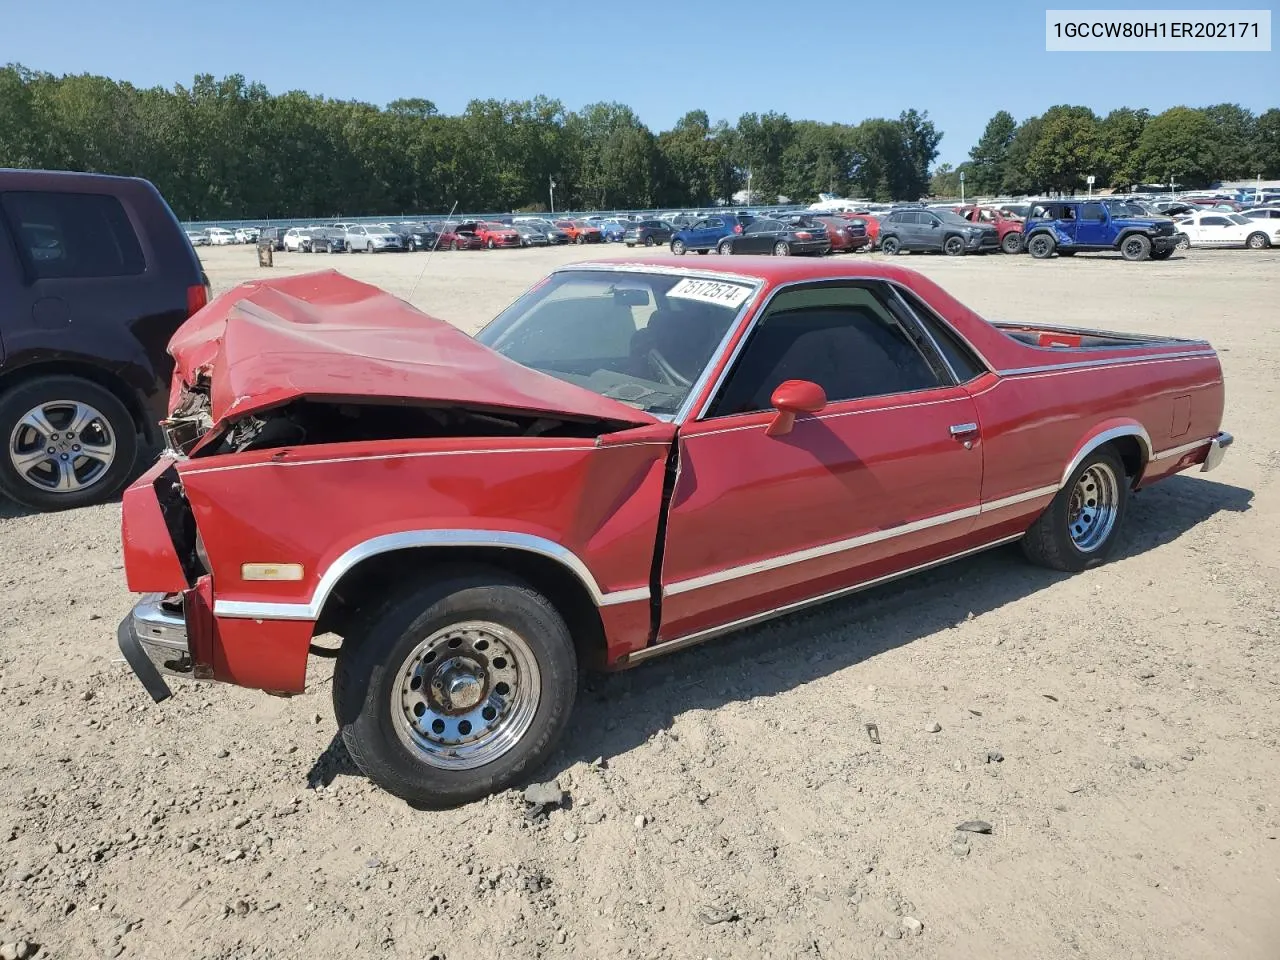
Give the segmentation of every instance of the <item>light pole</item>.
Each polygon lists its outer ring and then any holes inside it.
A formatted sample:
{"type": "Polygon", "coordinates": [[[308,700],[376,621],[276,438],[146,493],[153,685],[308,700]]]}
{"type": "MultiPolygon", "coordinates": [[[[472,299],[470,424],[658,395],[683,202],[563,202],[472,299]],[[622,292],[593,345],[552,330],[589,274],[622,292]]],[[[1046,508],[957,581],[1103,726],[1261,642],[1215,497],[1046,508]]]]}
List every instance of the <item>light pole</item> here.
{"type": "Polygon", "coordinates": [[[961,193],[961,200],[962,206],[965,202],[965,173],[963,170],[959,172],[959,178],[961,193]]]}
{"type": "Polygon", "coordinates": [[[554,192],[556,185],[556,183],[553,178],[549,177],[550,214],[554,214],[554,192]]]}
{"type": "Polygon", "coordinates": [[[748,172],[747,195],[746,202],[749,206],[753,204],[753,199],[751,186],[752,182],[752,171],[749,166],[748,172]]]}

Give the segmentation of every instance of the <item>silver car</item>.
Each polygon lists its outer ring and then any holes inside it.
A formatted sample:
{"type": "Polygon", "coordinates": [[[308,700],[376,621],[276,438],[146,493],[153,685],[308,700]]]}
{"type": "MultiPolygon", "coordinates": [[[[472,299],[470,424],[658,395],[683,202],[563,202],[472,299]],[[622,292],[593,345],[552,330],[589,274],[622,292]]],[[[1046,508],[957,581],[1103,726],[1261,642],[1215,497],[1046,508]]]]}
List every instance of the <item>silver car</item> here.
{"type": "Polygon", "coordinates": [[[405,249],[402,238],[387,228],[379,226],[349,225],[346,230],[345,239],[347,250],[352,253],[368,252],[401,251],[405,249]]]}

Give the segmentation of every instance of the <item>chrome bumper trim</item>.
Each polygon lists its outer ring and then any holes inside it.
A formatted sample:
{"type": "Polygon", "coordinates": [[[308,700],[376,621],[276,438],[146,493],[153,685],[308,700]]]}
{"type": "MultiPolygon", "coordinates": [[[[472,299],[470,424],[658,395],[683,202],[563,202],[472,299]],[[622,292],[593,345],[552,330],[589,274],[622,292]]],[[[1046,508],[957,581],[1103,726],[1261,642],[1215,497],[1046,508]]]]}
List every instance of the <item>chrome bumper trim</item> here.
{"type": "Polygon", "coordinates": [[[1225,454],[1226,449],[1233,443],[1234,437],[1229,433],[1221,432],[1211,439],[1208,451],[1200,472],[1208,472],[1219,466],[1225,454]]]}
{"type": "Polygon", "coordinates": [[[139,680],[157,702],[166,698],[170,692],[162,676],[193,677],[194,667],[189,648],[185,619],[182,614],[164,605],[166,594],[145,594],[119,625],[117,636],[120,649],[139,680]]]}

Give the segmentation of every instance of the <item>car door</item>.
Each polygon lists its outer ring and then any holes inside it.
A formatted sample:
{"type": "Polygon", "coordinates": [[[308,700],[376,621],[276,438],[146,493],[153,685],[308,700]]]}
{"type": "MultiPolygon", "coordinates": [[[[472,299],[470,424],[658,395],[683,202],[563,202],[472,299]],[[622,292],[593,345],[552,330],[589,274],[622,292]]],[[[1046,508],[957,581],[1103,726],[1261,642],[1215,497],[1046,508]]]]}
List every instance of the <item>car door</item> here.
{"type": "Polygon", "coordinates": [[[694,225],[693,232],[693,240],[689,245],[695,248],[708,249],[715,246],[717,241],[724,235],[724,222],[722,217],[709,217],[694,225]]]}
{"type": "Polygon", "coordinates": [[[673,640],[890,575],[961,550],[978,514],[983,455],[974,402],[950,375],[886,282],[849,280],[788,285],[772,298],[697,418],[681,427],[678,445],[678,472],[668,513],[661,576],[663,590],[659,640],[673,640]],[[770,399],[782,381],[807,380],[825,390],[828,402],[818,413],[797,416],[789,429],[779,431],[770,399]]]}
{"type": "Polygon", "coordinates": [[[773,237],[780,228],[781,224],[771,220],[756,220],[745,228],[742,234],[733,240],[733,249],[735,253],[756,254],[771,252],[773,237]]]}
{"type": "Polygon", "coordinates": [[[1199,221],[1201,243],[1206,246],[1219,247],[1227,246],[1242,242],[1242,238],[1235,237],[1231,222],[1226,216],[1215,214],[1209,214],[1200,216],[1199,221]]]}
{"type": "Polygon", "coordinates": [[[1077,244],[1093,246],[1109,246],[1110,242],[1106,211],[1102,203],[1096,202],[1088,202],[1081,206],[1080,217],[1075,224],[1075,239],[1077,244]]]}
{"type": "Polygon", "coordinates": [[[943,236],[942,221],[934,214],[927,212],[918,212],[917,216],[920,224],[920,249],[934,251],[942,249],[943,236]]]}

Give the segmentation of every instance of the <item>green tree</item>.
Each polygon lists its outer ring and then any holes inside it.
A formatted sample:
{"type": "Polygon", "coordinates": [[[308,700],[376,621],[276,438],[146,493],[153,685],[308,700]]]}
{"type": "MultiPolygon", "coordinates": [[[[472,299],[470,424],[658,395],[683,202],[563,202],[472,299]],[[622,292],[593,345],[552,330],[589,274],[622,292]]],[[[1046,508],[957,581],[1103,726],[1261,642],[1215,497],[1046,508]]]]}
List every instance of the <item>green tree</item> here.
{"type": "Polygon", "coordinates": [[[1137,153],[1142,133],[1150,117],[1149,111],[1142,109],[1119,108],[1110,112],[1102,121],[1100,127],[1100,148],[1098,168],[1099,181],[1120,190],[1127,189],[1140,179],[1137,153]]]}
{"type": "Polygon", "coordinates": [[[1213,124],[1203,111],[1185,107],[1173,107],[1152,118],[1143,129],[1137,152],[1137,162],[1145,181],[1159,183],[1175,182],[1181,186],[1197,188],[1209,185],[1217,176],[1217,142],[1213,124]]]}
{"type": "Polygon", "coordinates": [[[1030,180],[1042,190],[1047,189],[1064,192],[1072,192],[1085,187],[1087,176],[1094,173],[1098,166],[1101,153],[1101,138],[1097,118],[1089,108],[1063,105],[1050,108],[1041,118],[1038,136],[1027,157],[1026,166],[1030,180]]]}
{"type": "Polygon", "coordinates": [[[1255,129],[1253,158],[1255,169],[1253,173],[1271,179],[1280,178],[1280,109],[1272,108],[1259,115],[1255,129]]]}
{"type": "Polygon", "coordinates": [[[901,195],[908,199],[917,199],[927,191],[930,177],[929,172],[938,154],[938,148],[943,136],[928,118],[928,113],[910,109],[901,113],[897,121],[901,131],[906,166],[898,173],[902,181],[899,188],[901,195]]]}
{"type": "Polygon", "coordinates": [[[1212,126],[1216,142],[1216,179],[1234,180],[1252,177],[1257,174],[1255,159],[1256,119],[1252,112],[1235,104],[1225,103],[1204,108],[1203,112],[1212,126]]]}
{"type": "Polygon", "coordinates": [[[973,177],[971,187],[975,192],[988,193],[999,192],[1004,181],[1009,150],[1018,126],[1009,112],[1000,110],[989,120],[979,141],[971,150],[969,155],[972,162],[972,173],[966,175],[973,177]]]}

